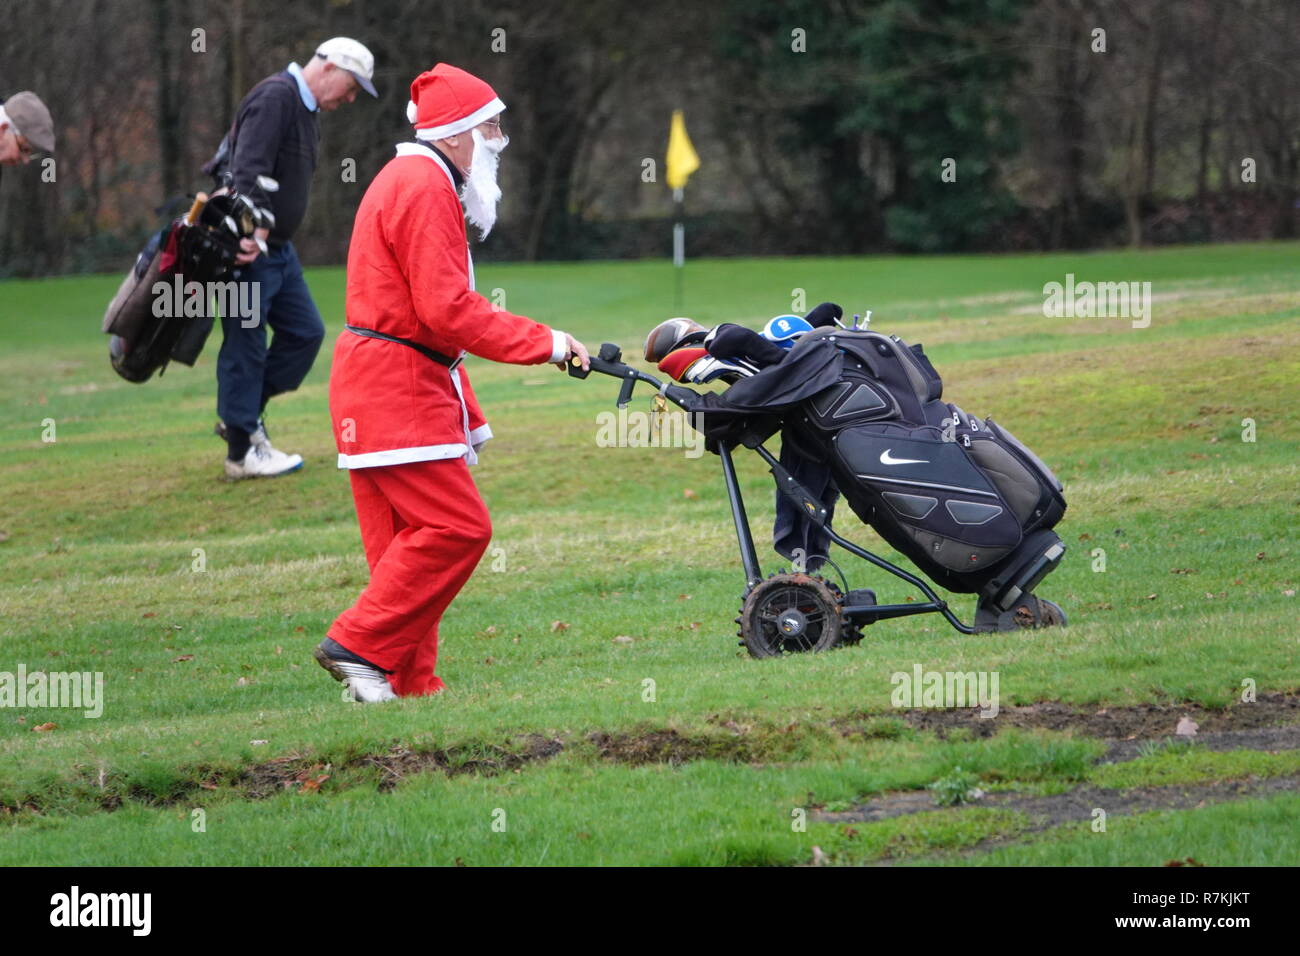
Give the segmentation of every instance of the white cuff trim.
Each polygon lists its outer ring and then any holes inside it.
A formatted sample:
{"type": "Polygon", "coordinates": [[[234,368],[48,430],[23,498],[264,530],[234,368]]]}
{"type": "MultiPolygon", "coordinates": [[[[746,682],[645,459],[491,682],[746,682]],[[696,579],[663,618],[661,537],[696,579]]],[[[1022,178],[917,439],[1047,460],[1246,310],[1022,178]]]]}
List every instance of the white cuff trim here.
{"type": "Polygon", "coordinates": [[[489,425],[485,424],[470,431],[469,436],[470,444],[476,449],[488,440],[494,437],[493,433],[489,425]]]}
{"type": "Polygon", "coordinates": [[[562,361],[568,351],[566,334],[558,330],[552,329],[552,338],[553,350],[549,362],[553,364],[562,361]]]}
{"type": "Polygon", "coordinates": [[[415,129],[415,135],[418,140],[431,141],[442,139],[460,134],[470,130],[499,113],[505,110],[505,104],[498,98],[494,97],[491,101],[467,116],[450,123],[425,129],[415,129]]]}

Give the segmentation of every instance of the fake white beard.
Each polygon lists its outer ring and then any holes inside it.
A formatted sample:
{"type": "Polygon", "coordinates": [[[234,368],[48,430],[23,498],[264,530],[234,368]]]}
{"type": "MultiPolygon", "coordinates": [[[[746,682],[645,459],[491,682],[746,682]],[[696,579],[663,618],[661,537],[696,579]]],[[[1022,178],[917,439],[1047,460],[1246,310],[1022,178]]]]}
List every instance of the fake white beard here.
{"type": "Polygon", "coordinates": [[[509,142],[508,138],[486,139],[477,128],[471,132],[474,148],[470,169],[461,193],[467,218],[480,232],[480,241],[486,238],[495,224],[497,212],[497,205],[502,195],[497,179],[500,153],[509,142]]]}

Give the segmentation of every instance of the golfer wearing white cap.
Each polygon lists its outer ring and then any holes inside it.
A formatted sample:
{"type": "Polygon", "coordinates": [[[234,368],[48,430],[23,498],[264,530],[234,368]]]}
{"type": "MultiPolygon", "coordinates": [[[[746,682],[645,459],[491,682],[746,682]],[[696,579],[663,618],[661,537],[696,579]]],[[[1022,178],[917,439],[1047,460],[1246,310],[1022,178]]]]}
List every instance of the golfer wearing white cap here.
{"type": "Polygon", "coordinates": [[[373,81],[374,57],[365,46],[353,39],[338,37],[323,42],[305,67],[295,63],[257,84],[241,103],[225,143],[205,169],[216,176],[228,170],[239,193],[256,194],[258,177],[274,178],[280,187],[268,196],[275,226],[258,234],[269,250],[263,255],[253,239],[243,239],[234,275],[236,281],[258,283],[258,296],[242,296],[239,301],[261,303],[256,323],[240,316],[222,316],[223,342],[217,362],[219,435],[227,441],[225,472],[228,478],[272,477],[300,469],[302,457],[283,453],[271,445],[261,418],[270,398],[298,388],[314,362],[324,335],[324,326],[306,284],[291,238],[304,217],[319,150],[319,114],[355,100],[359,88],[376,97],[373,81]],[[268,325],[273,333],[269,349],[265,338],[268,325]]]}

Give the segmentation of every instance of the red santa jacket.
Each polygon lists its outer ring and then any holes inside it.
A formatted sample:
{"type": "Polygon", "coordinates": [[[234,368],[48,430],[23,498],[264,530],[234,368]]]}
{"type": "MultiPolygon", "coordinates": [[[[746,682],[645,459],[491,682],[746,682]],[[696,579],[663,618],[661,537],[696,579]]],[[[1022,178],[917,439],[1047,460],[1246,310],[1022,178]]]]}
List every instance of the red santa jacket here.
{"type": "MultiPolygon", "coordinates": [[[[420,144],[400,144],[397,156],[380,171],[365,193],[356,216],[347,260],[346,320],[349,325],[413,341],[453,358],[468,353],[496,361],[526,365],[560,361],[565,353],[565,335],[533,320],[496,309],[475,290],[463,212],[450,171],[435,152],[420,144]]],[[[475,448],[492,436],[462,366],[448,368],[407,345],[355,334],[345,329],[335,343],[330,381],[329,404],[341,468],[361,468],[464,456],[471,465],[476,461],[475,448]]]]}

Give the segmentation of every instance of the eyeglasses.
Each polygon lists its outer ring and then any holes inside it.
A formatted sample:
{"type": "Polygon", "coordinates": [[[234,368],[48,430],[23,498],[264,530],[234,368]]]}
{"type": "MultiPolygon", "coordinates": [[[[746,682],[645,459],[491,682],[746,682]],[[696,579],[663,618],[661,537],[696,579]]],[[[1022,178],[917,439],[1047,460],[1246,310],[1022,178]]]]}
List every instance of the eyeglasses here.
{"type": "Polygon", "coordinates": [[[486,121],[478,125],[490,127],[499,133],[502,133],[502,127],[500,117],[496,117],[486,121]]]}

